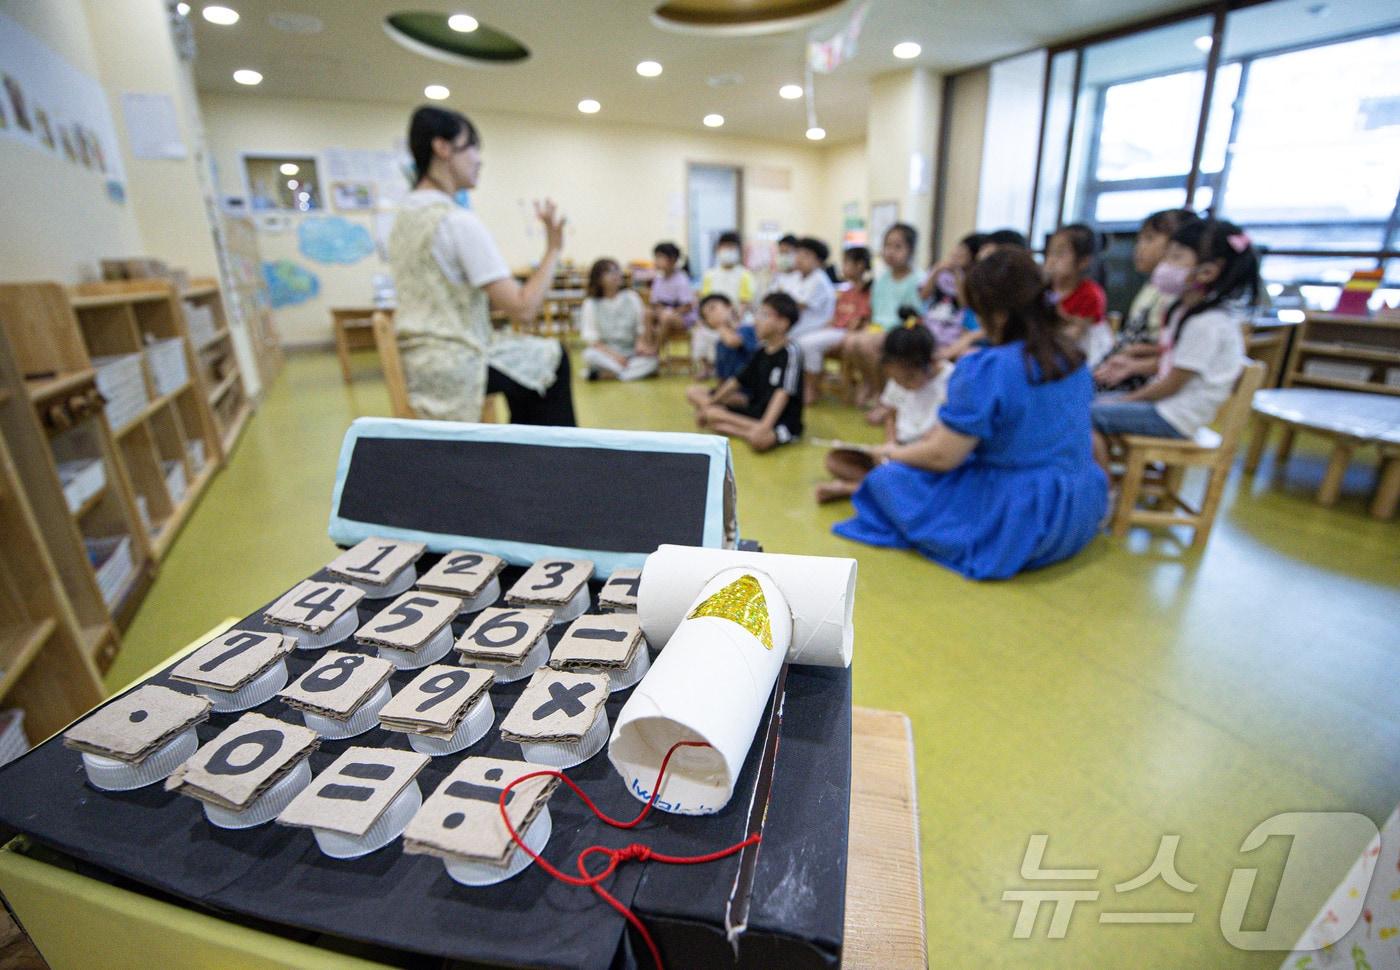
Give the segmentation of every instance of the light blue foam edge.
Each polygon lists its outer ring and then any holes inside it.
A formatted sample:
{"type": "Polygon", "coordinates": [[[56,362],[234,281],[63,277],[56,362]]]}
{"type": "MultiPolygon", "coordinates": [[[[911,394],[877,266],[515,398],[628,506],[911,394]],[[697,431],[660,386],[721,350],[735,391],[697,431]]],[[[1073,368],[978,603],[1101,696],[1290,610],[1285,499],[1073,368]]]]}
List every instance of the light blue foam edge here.
{"type": "Polygon", "coordinates": [[[618,568],[641,568],[650,550],[624,553],[509,541],[396,528],[348,519],[339,515],[342,494],[355,444],[361,438],[414,438],[426,440],[467,440],[565,447],[598,447],[620,450],[701,454],[709,457],[706,506],[702,534],[704,547],[721,548],[724,542],[723,501],[725,476],[730,462],[728,438],[694,433],[627,431],[431,421],[369,417],[356,419],[346,432],[339,455],[331,501],[328,535],[337,545],[350,546],[372,536],[422,542],[433,552],[444,553],[460,547],[498,555],[515,565],[527,565],[544,558],[586,558],[594,562],[596,575],[605,575],[618,568]]]}

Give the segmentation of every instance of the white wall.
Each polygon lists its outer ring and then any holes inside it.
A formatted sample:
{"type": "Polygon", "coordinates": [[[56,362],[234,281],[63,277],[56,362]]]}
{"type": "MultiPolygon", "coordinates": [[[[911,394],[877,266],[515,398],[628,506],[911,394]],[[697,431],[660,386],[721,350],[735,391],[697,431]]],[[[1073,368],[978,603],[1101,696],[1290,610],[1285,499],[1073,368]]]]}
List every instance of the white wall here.
{"type": "MultiPolygon", "coordinates": [[[[826,193],[825,149],[605,122],[595,118],[569,123],[493,113],[472,113],[484,141],[482,181],[473,195],[473,207],[491,228],[509,264],[520,268],[538,259],[543,244],[537,233],[529,236],[522,210],[534,198],[549,194],[559,202],[571,221],[564,256],[584,266],[603,254],[622,259],[649,258],[652,245],[665,238],[683,244],[686,164],[690,161],[736,164],[745,167],[745,237],[754,240],[763,222],[776,222],[784,231],[832,237],[839,220],[840,201],[826,193]],[[760,188],[781,173],[786,173],[786,188],[760,188]]],[[[404,136],[412,106],[202,93],[202,115],[223,194],[244,195],[241,153],[319,154],[329,147],[386,150],[404,136]]],[[[329,339],[329,306],[367,304],[371,277],[388,269],[375,255],[347,267],[313,263],[298,253],[295,226],[284,234],[260,234],[263,260],[290,259],[318,274],[321,286],[319,298],[278,310],[278,321],[284,344],[323,343],[329,339]]],[[[370,226],[371,216],[349,213],[346,217],[370,226]]]]}

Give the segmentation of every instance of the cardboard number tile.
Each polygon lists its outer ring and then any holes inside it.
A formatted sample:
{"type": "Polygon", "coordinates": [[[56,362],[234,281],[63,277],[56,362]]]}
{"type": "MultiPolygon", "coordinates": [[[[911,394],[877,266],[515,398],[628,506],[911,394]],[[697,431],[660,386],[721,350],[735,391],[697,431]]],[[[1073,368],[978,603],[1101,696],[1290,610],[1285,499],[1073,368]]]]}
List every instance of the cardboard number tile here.
{"type": "Polygon", "coordinates": [[[395,798],[407,787],[430,760],[428,756],[409,751],[354,746],[349,748],[332,764],[312,781],[278,816],[279,823],[293,826],[325,829],[353,836],[363,836],[395,798]]]}
{"type": "Polygon", "coordinates": [[[210,700],[149,683],[117,699],[67,730],[63,736],[66,747],[138,765],[152,752],[177,734],[207,719],[211,708],[210,700]]]}
{"type": "Polygon", "coordinates": [[[466,658],[506,664],[519,663],[549,629],[552,623],[552,613],[548,610],[491,607],[483,610],[456,643],[456,649],[466,658]]]}
{"type": "Polygon", "coordinates": [[[171,677],[182,682],[224,691],[234,691],[244,686],[285,656],[295,646],[295,640],[277,633],[232,629],[203,645],[174,668],[171,677]]]}
{"type": "Polygon", "coordinates": [[[241,811],[253,804],[263,793],[318,748],[319,742],[316,732],[304,727],[251,712],[245,714],[199,750],[166,780],[165,788],[232,811],[241,811]]]}
{"type": "Polygon", "coordinates": [[[337,583],[307,580],[300,583],[270,606],[263,617],[269,624],[295,627],[313,633],[321,633],[349,610],[354,608],[364,596],[363,591],[355,587],[337,583]]]}
{"type": "Polygon", "coordinates": [[[419,650],[456,616],[461,606],[461,599],[411,589],[397,598],[356,632],[355,639],[359,643],[402,650],[419,650]]]}
{"type": "Polygon", "coordinates": [[[524,606],[539,605],[554,607],[566,605],[592,577],[593,563],[587,560],[558,559],[537,561],[522,575],[506,594],[507,603],[524,606]]]}
{"type": "Polygon", "coordinates": [[[326,567],[327,571],[338,578],[349,581],[380,585],[387,583],[406,567],[416,562],[423,554],[426,548],[424,543],[371,537],[362,541],[333,560],[326,567]]]}
{"type": "MultiPolygon", "coordinates": [[[[500,792],[514,780],[532,772],[550,769],[528,762],[479,757],[466,757],[424,803],[404,831],[404,853],[427,854],[449,859],[459,858],[505,865],[515,846],[501,816],[499,805],[500,792]]],[[[558,784],[557,777],[541,776],[529,779],[514,787],[507,796],[506,811],[516,832],[523,833],[549,800],[558,784]]]]}
{"type": "Polygon", "coordinates": [[[637,607],[637,600],[642,570],[631,568],[617,568],[610,576],[600,592],[598,601],[600,608],[622,611],[635,611],[637,607]]]}
{"type": "Polygon", "coordinates": [[[361,654],[328,651],[304,674],[277,694],[292,708],[342,720],[346,719],[380,688],[395,669],[390,661],[361,654]]]}
{"type": "Polygon", "coordinates": [[[506,563],[501,557],[489,554],[464,551],[454,551],[446,554],[435,565],[419,578],[417,585],[422,589],[468,598],[474,597],[481,593],[488,583],[504,569],[506,563]]]}
{"type": "Polygon", "coordinates": [[[502,722],[501,735],[505,740],[520,743],[545,742],[577,742],[591,728],[609,695],[609,679],[607,674],[560,671],[545,667],[536,671],[515,704],[502,722]]]}
{"type": "Polygon", "coordinates": [[[380,711],[378,716],[382,726],[389,730],[447,738],[451,737],[462,719],[494,681],[494,675],[491,671],[474,668],[437,664],[426,668],[406,686],[396,692],[394,696],[380,711]]]}
{"type": "Polygon", "coordinates": [[[602,615],[586,615],[574,621],[551,654],[549,666],[560,670],[625,668],[630,664],[643,641],[639,618],[636,614],[614,613],[602,615]]]}

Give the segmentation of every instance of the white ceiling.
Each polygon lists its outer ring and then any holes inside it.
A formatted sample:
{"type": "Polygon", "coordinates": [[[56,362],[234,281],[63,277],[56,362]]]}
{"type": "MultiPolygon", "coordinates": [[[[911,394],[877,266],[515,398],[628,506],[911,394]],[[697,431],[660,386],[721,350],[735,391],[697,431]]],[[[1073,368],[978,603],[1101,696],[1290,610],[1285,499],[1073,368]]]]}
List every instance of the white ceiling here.
{"type": "MultiPolygon", "coordinates": [[[[453,93],[447,104],[465,111],[515,112],[579,120],[578,100],[595,97],[603,106],[596,119],[700,129],[702,116],[713,111],[724,115],[726,134],[802,143],[807,125],[803,101],[781,101],[776,92],[781,83],[801,83],[807,37],[826,38],[847,21],[855,0],[813,24],[776,35],[724,38],[677,33],[654,26],[649,15],[659,0],[218,0],[242,15],[236,26],[218,28],[199,17],[202,0],[192,0],[198,55],[196,74],[199,89],[249,96],[303,97],[418,104],[426,84],[445,84],[453,93]],[[412,53],[385,35],[384,16],[406,10],[465,12],[516,37],[532,51],[528,61],[511,66],[474,68],[447,64],[412,53]],[[313,35],[286,34],[269,25],[269,14],[309,14],[323,21],[325,30],[313,35]],[[231,74],[238,68],[256,68],[265,78],[256,89],[235,84],[231,74]],[[636,75],[635,64],[645,58],[662,62],[665,73],[651,80],[636,75]],[[707,85],[707,77],[739,74],[741,83],[718,88],[707,85]]],[[[855,60],[814,81],[817,118],[833,143],[864,135],[870,77],[916,64],[947,73],[1025,50],[1192,5],[1190,0],[871,0],[855,60]],[[920,42],[924,52],[913,62],[894,59],[890,49],[904,39],[920,42]]]]}

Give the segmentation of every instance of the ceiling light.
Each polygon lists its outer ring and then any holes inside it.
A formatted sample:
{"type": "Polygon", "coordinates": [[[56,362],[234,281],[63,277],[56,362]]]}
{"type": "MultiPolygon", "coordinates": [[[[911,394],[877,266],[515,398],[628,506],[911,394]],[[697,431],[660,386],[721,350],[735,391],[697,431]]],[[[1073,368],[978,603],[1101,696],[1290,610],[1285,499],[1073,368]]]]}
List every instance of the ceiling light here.
{"type": "Polygon", "coordinates": [[[892,52],[895,57],[901,59],[912,59],[918,57],[921,53],[922,49],[918,43],[910,41],[906,41],[895,45],[892,52]]]}
{"type": "Polygon", "coordinates": [[[299,183],[296,179],[289,179],[286,184],[287,188],[294,190],[298,187],[299,183]]]}
{"type": "Polygon", "coordinates": [[[827,132],[823,128],[815,126],[807,129],[806,134],[806,139],[814,141],[819,141],[825,138],[827,132]]]}
{"type": "Polygon", "coordinates": [[[240,69],[233,72],[233,79],[239,84],[251,86],[260,84],[263,79],[263,75],[256,70],[246,69],[240,69]]]}
{"type": "Polygon", "coordinates": [[[1211,48],[1213,44],[1213,39],[1211,35],[1202,35],[1195,38],[1194,43],[1195,48],[1202,52],[1208,52],[1211,48]]]}
{"type": "Polygon", "coordinates": [[[424,87],[424,95],[428,98],[434,100],[446,100],[450,95],[450,90],[445,86],[436,84],[432,84],[424,87]]]}
{"type": "Polygon", "coordinates": [[[662,65],[656,61],[646,60],[637,64],[636,68],[636,72],[643,77],[655,77],[660,75],[663,71],[662,65]]]}
{"type": "Polygon", "coordinates": [[[202,10],[202,15],[205,20],[215,25],[226,26],[232,25],[238,22],[239,18],[238,12],[228,7],[220,6],[205,6],[202,10]]]}
{"type": "Polygon", "coordinates": [[[184,17],[190,13],[190,5],[185,2],[179,2],[176,6],[176,11],[179,16],[184,17]]]}
{"type": "Polygon", "coordinates": [[[290,176],[298,174],[299,170],[299,166],[295,163],[288,162],[280,165],[279,170],[281,174],[290,176]]]}
{"type": "Polygon", "coordinates": [[[793,84],[784,84],[779,90],[780,97],[787,100],[794,100],[802,97],[804,93],[804,89],[801,85],[793,84]]]}
{"type": "Polygon", "coordinates": [[[478,29],[479,23],[476,18],[466,14],[456,14],[449,17],[447,22],[449,27],[453,30],[458,32],[469,33],[478,29]]]}
{"type": "Polygon", "coordinates": [[[600,111],[601,105],[596,99],[582,99],[577,106],[579,111],[586,114],[594,114],[600,111]]]}
{"type": "Polygon", "coordinates": [[[724,123],[725,119],[722,115],[715,113],[704,115],[703,124],[708,127],[715,128],[721,127],[724,123]]]}

